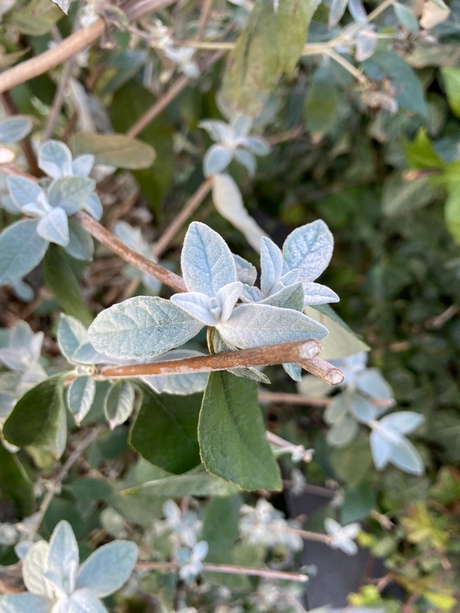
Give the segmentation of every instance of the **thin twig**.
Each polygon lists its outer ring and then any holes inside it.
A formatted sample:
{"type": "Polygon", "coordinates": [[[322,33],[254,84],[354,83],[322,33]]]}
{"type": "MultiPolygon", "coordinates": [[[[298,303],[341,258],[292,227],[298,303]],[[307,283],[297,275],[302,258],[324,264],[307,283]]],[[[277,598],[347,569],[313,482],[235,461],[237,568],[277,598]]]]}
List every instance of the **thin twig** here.
{"type": "Polygon", "coordinates": [[[100,428],[96,428],[84,439],[77,446],[69,456],[56,477],[49,485],[49,489],[42,502],[38,513],[38,517],[28,535],[28,540],[32,540],[37,532],[50,505],[55,495],[60,492],[61,483],[67,475],[71,468],[85,450],[96,440],[100,433],[100,428]]]}
{"type": "Polygon", "coordinates": [[[301,446],[296,445],[286,440],[271,432],[267,431],[266,434],[266,439],[273,445],[283,450],[288,453],[298,452],[303,449],[300,454],[301,460],[307,463],[312,461],[313,455],[313,450],[306,450],[301,446]]]}
{"type": "Polygon", "coordinates": [[[208,194],[212,186],[212,177],[210,177],[201,184],[191,198],[187,202],[181,211],[173,220],[167,228],[163,232],[153,248],[153,253],[155,257],[161,257],[168,248],[173,239],[176,237],[183,225],[191,216],[208,194]]]}
{"type": "MultiPolygon", "coordinates": [[[[295,393],[273,392],[260,392],[258,396],[261,402],[270,402],[284,404],[304,405],[311,406],[318,406],[320,407],[329,405],[333,399],[329,397],[310,397],[295,393]]],[[[391,398],[385,399],[387,398],[369,398],[369,402],[380,408],[392,408],[395,404],[395,400],[391,398]]]]}
{"type": "MultiPolygon", "coordinates": [[[[40,75],[65,62],[95,42],[104,32],[106,25],[104,19],[100,18],[89,27],[82,28],[65,39],[53,48],[46,51],[15,66],[0,74],[0,94],[20,84],[40,75]]],[[[134,3],[128,2],[120,7],[131,21],[147,13],[170,5],[175,0],[138,0],[134,3]]]]}
{"type": "MultiPolygon", "coordinates": [[[[309,577],[302,574],[279,571],[268,569],[259,569],[248,567],[233,565],[203,563],[203,572],[211,572],[263,577],[275,580],[275,579],[292,581],[307,582],[309,577]]],[[[136,564],[135,568],[142,570],[163,570],[175,572],[180,569],[180,565],[172,562],[142,562],[136,564]]]]}
{"type": "Polygon", "coordinates": [[[205,32],[209,18],[210,17],[213,5],[213,0],[203,0],[203,4],[200,18],[200,22],[199,27],[196,38],[199,42],[204,36],[205,32]]]}
{"type": "Polygon", "coordinates": [[[344,379],[343,373],[333,365],[318,357],[316,357],[307,361],[303,364],[298,363],[306,370],[315,376],[332,385],[338,385],[342,383],[344,379]]]}
{"type": "Polygon", "coordinates": [[[327,50],[324,54],[332,59],[350,73],[361,85],[365,86],[369,86],[369,81],[365,75],[359,71],[356,67],[344,58],[338,53],[331,49],[327,50]]]}
{"type": "MultiPolygon", "coordinates": [[[[132,138],[136,136],[150,124],[188,85],[190,83],[191,79],[185,75],[178,78],[177,80],[163,96],[142,116],[139,119],[129,130],[126,134],[127,136],[132,138]]],[[[220,51],[206,61],[200,68],[200,72],[205,72],[223,56],[224,52],[220,51]]]]}
{"type": "Polygon", "coordinates": [[[302,537],[303,539],[308,540],[325,543],[325,544],[330,545],[332,539],[329,535],[313,532],[301,529],[294,528],[287,526],[276,526],[276,529],[281,530],[287,532],[294,533],[302,537]]]}
{"type": "Polygon", "coordinates": [[[118,255],[124,260],[150,275],[156,278],[166,285],[179,292],[187,291],[185,285],[181,277],[161,266],[149,260],[127,246],[86,213],[81,211],[74,216],[84,229],[88,231],[91,235],[118,255]]]}
{"type": "MultiPolygon", "coordinates": [[[[274,365],[286,362],[294,362],[306,368],[308,364],[314,360],[321,348],[318,341],[312,339],[305,341],[297,341],[254,348],[173,360],[158,361],[145,364],[137,364],[118,366],[105,366],[100,369],[100,375],[109,378],[131,378],[145,376],[166,375],[205,372],[210,372],[232,368],[269,365],[274,365]]],[[[317,366],[318,377],[331,384],[330,377],[331,371],[330,364],[322,360],[324,364],[322,372],[317,366]]],[[[343,377],[342,373],[333,367],[335,371],[343,377]]]]}
{"type": "Polygon", "coordinates": [[[46,141],[52,137],[55,125],[57,121],[65,96],[66,90],[71,73],[73,64],[72,60],[69,60],[64,66],[62,73],[60,76],[58,87],[54,98],[43,136],[43,141],[46,141]]]}
{"type": "Polygon", "coordinates": [[[319,406],[321,407],[326,406],[332,402],[332,398],[326,397],[323,398],[319,397],[308,397],[300,394],[279,392],[260,392],[258,397],[261,402],[265,402],[285,404],[303,405],[312,406],[319,406]]]}

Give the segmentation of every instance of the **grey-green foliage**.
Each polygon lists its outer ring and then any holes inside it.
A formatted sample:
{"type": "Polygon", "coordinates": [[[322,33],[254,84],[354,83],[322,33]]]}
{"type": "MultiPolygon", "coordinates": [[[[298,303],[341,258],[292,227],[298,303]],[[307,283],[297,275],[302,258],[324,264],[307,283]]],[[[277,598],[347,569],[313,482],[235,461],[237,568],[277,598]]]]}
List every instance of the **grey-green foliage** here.
{"type": "Polygon", "coordinates": [[[302,299],[295,309],[291,303],[292,294],[299,290],[302,296],[301,282],[309,304],[339,299],[333,291],[312,282],[328,264],[332,251],[332,237],[324,222],[315,222],[293,232],[285,243],[285,260],[274,243],[262,243],[269,245],[275,255],[263,255],[264,283],[272,303],[264,302],[260,290],[240,280],[238,274],[246,281],[255,281],[250,269],[234,257],[224,240],[205,224],[193,222],[187,231],[181,258],[182,272],[187,292],[173,295],[170,302],[161,298],[137,297],[107,309],[98,316],[89,329],[90,339],[96,349],[115,359],[149,359],[181,345],[191,339],[206,325],[215,328],[224,342],[231,347],[242,349],[299,340],[320,339],[327,335],[327,329],[304,314],[302,299]],[[239,298],[245,298],[245,304],[238,304],[239,298]],[[273,300],[279,294],[280,301],[273,300]]]}
{"type": "Polygon", "coordinates": [[[30,179],[16,175],[8,177],[9,194],[3,200],[3,206],[12,213],[25,215],[31,218],[19,221],[6,228],[0,236],[0,285],[12,284],[18,281],[41,262],[50,242],[65,247],[69,254],[78,259],[87,260],[92,258],[93,246],[91,237],[69,217],[81,210],[85,210],[98,220],[102,215],[102,206],[95,192],[95,180],[88,178],[95,158],[91,155],[83,155],[73,159],[70,151],[66,145],[58,141],[47,141],[40,149],[38,157],[39,165],[53,180],[48,179],[38,183],[30,179]]]}
{"type": "Polygon", "coordinates": [[[20,554],[26,552],[23,558],[23,578],[27,591],[22,593],[4,596],[0,596],[0,613],[47,613],[53,610],[62,613],[71,613],[77,611],[90,611],[94,613],[106,613],[107,611],[100,600],[120,589],[130,577],[138,556],[138,549],[135,543],[124,540],[117,540],[98,548],[80,567],[78,545],[73,531],[68,521],[60,521],[54,530],[49,543],[39,539],[36,543],[21,544],[20,554]]]}
{"type": "MultiPolygon", "coordinates": [[[[423,421],[423,416],[412,411],[400,411],[381,417],[394,403],[393,393],[391,388],[377,369],[366,367],[367,357],[365,351],[333,362],[341,369],[345,376],[341,392],[333,397],[324,412],[324,420],[330,427],[326,437],[329,444],[334,447],[345,447],[352,443],[359,431],[359,423],[370,427],[370,445],[375,466],[379,471],[390,463],[407,472],[417,474],[423,473],[423,462],[416,449],[404,435],[414,431],[423,421]]],[[[298,387],[304,393],[308,393],[309,383],[307,376],[298,387]]]]}

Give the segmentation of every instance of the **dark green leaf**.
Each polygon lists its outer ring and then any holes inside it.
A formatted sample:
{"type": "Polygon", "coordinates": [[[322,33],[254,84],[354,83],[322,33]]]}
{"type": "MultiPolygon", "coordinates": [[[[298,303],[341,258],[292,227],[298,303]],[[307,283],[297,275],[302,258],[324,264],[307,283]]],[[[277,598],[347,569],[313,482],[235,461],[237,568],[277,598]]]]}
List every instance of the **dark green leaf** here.
{"type": "Polygon", "coordinates": [[[210,374],[203,400],[198,429],[201,457],[206,468],[210,473],[237,484],[243,489],[252,490],[262,489],[280,490],[282,486],[279,469],[265,436],[265,427],[260,408],[257,401],[257,387],[254,382],[223,371],[210,374]]]}
{"type": "Polygon", "coordinates": [[[63,312],[78,319],[86,326],[90,325],[94,318],[83,299],[77,279],[68,262],[68,258],[62,248],[56,245],[51,244],[48,249],[43,262],[43,274],[45,282],[57,299],[63,312]]]}
{"type": "Polygon", "coordinates": [[[146,460],[172,473],[180,474],[189,470],[200,463],[199,448],[197,438],[197,425],[202,396],[198,393],[191,396],[158,396],[147,386],[143,384],[142,389],[143,395],[141,408],[131,430],[130,437],[130,443],[146,460]]]}
{"type": "Polygon", "coordinates": [[[18,458],[17,454],[11,454],[0,442],[0,499],[7,498],[11,499],[14,503],[17,513],[17,517],[29,516],[32,511],[33,494],[32,485],[23,468],[18,458]]]}
{"type": "MultiPolygon", "coordinates": [[[[133,173],[145,198],[154,211],[158,213],[161,204],[171,185],[174,172],[173,129],[166,113],[162,113],[143,130],[138,136],[140,140],[154,147],[157,154],[157,158],[154,165],[144,169],[137,170],[133,173]]],[[[132,125],[155,103],[155,98],[152,93],[146,90],[138,81],[133,79],[115,93],[109,112],[113,126],[119,132],[127,132],[132,125]]]]}
{"type": "Polygon", "coordinates": [[[133,170],[141,168],[149,168],[153,163],[156,156],[154,149],[150,146],[136,139],[130,138],[121,134],[96,134],[81,132],[77,132],[72,140],[74,155],[89,154],[94,154],[96,163],[110,165],[121,168],[129,169],[133,170]]]}
{"type": "Polygon", "coordinates": [[[371,511],[375,508],[376,502],[375,493],[368,484],[362,484],[354,489],[346,489],[343,502],[341,509],[341,524],[343,525],[364,519],[368,516],[371,511]]]}
{"type": "Polygon", "coordinates": [[[334,76],[328,64],[323,64],[314,74],[311,80],[306,99],[305,110],[305,118],[308,131],[315,136],[322,136],[328,132],[332,126],[336,117],[339,103],[339,93],[335,84],[334,76]]]}
{"type": "Polygon", "coordinates": [[[4,425],[3,432],[5,439],[10,443],[19,447],[33,446],[49,451],[59,456],[60,441],[58,436],[61,415],[64,411],[63,396],[63,374],[57,374],[40,383],[28,391],[20,398],[4,425]]]}
{"type": "Polygon", "coordinates": [[[236,540],[238,532],[239,515],[239,511],[242,501],[240,497],[235,496],[230,498],[217,498],[210,501],[206,507],[203,523],[201,538],[208,542],[210,553],[228,550],[232,547],[236,540]]]}

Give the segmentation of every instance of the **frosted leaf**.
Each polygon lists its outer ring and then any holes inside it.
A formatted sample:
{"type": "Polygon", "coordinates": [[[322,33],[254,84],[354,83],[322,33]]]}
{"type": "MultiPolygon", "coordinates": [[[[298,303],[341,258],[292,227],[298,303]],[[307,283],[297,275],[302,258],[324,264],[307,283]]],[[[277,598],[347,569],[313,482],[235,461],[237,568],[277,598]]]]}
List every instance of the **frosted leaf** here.
{"type": "Polygon", "coordinates": [[[300,272],[300,278],[304,281],[313,281],[325,270],[329,263],[332,256],[333,248],[333,237],[327,225],[321,220],[317,220],[294,230],[287,238],[283,246],[283,255],[290,269],[298,268],[300,272]]]}

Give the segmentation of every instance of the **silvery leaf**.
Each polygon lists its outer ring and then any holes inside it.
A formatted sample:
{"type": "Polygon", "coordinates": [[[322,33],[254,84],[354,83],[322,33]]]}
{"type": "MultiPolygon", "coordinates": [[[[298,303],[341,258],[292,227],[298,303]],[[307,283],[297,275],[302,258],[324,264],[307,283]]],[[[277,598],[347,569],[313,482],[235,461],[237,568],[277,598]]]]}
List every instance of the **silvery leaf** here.
{"type": "Polygon", "coordinates": [[[328,431],[326,435],[326,439],[329,444],[334,447],[339,447],[339,448],[347,446],[355,437],[359,428],[355,420],[348,416],[344,416],[341,420],[336,422],[328,431]]]}
{"type": "Polygon", "coordinates": [[[323,285],[317,283],[311,282],[303,282],[304,292],[304,305],[313,305],[338,302],[341,300],[338,296],[334,291],[327,287],[323,285]]]}
{"type": "Polygon", "coordinates": [[[96,389],[94,377],[86,376],[81,376],[74,379],[68,389],[67,398],[69,408],[74,417],[76,423],[79,425],[82,421],[89,411],[94,400],[96,389]]]}
{"type": "Polygon", "coordinates": [[[64,177],[73,175],[72,164],[72,155],[69,148],[62,142],[55,140],[50,140],[43,144],[39,151],[38,160],[39,167],[48,175],[54,179],[58,179],[64,177]]]}
{"type": "Polygon", "coordinates": [[[94,247],[94,243],[90,234],[83,229],[77,221],[72,218],[68,218],[69,236],[69,242],[65,247],[65,249],[73,258],[84,261],[88,261],[93,259],[94,247]]]}
{"type": "Polygon", "coordinates": [[[16,554],[19,559],[20,560],[24,560],[25,557],[31,548],[34,543],[30,541],[23,541],[21,542],[16,544],[14,549],[16,554]]]}
{"type": "Polygon", "coordinates": [[[138,557],[138,549],[135,543],[122,540],[116,540],[97,549],[84,563],[81,567],[77,580],[77,589],[86,588],[90,589],[98,598],[104,598],[118,590],[124,585],[131,575],[138,557]]]}
{"type": "Polygon", "coordinates": [[[61,178],[53,182],[49,190],[48,196],[51,206],[62,208],[69,216],[81,210],[85,206],[95,187],[95,181],[91,179],[70,176],[61,178]]]}
{"type": "Polygon", "coordinates": [[[195,336],[201,329],[203,325],[167,300],[157,297],[141,297],[130,299],[109,308],[98,315],[88,330],[89,338],[95,349],[114,358],[121,359],[143,359],[156,356],[183,344],[195,336]]]}
{"type": "Polygon", "coordinates": [[[400,23],[405,27],[412,33],[416,33],[419,29],[419,24],[418,20],[410,9],[410,8],[398,2],[394,2],[393,6],[395,13],[400,23]]]}
{"type": "Polygon", "coordinates": [[[96,193],[92,193],[83,208],[83,209],[91,215],[94,219],[99,220],[102,216],[103,210],[102,203],[96,193]]]}
{"type": "Polygon", "coordinates": [[[219,120],[204,120],[199,123],[199,127],[200,127],[206,130],[211,138],[215,141],[220,141],[225,140],[231,138],[231,130],[229,126],[223,122],[219,120]]]}
{"type": "Polygon", "coordinates": [[[36,220],[21,220],[7,227],[0,236],[0,285],[4,285],[9,284],[23,277],[39,264],[45,253],[49,243],[37,234],[37,227],[39,222],[36,220]]]}
{"type": "Polygon", "coordinates": [[[257,253],[259,251],[260,243],[260,238],[266,234],[263,231],[249,214],[244,206],[241,193],[233,178],[226,174],[216,174],[213,178],[213,186],[212,193],[214,205],[218,212],[236,228],[242,232],[248,242],[257,253]]]}
{"type": "Polygon", "coordinates": [[[73,160],[72,165],[72,174],[73,176],[85,178],[88,177],[91,171],[94,164],[95,159],[94,155],[90,154],[85,154],[77,157],[73,160]]]}
{"type": "Polygon", "coordinates": [[[213,298],[222,287],[238,280],[233,255],[222,237],[206,225],[199,222],[193,222],[189,227],[184,240],[181,259],[181,266],[185,285],[190,292],[200,292],[213,298]]]}
{"type": "Polygon", "coordinates": [[[330,7],[328,21],[328,28],[334,28],[338,24],[345,12],[347,6],[348,0],[332,0],[330,7]]]}
{"type": "Polygon", "coordinates": [[[304,295],[302,284],[298,283],[296,284],[285,287],[276,293],[261,301],[260,304],[265,304],[278,307],[293,309],[300,312],[303,311],[304,295]]]}
{"type": "Polygon", "coordinates": [[[228,321],[217,325],[219,332],[224,340],[242,349],[299,340],[320,339],[327,335],[327,329],[301,313],[293,310],[258,304],[243,304],[234,309],[232,315],[228,321]]]}
{"type": "Polygon", "coordinates": [[[393,448],[392,444],[381,436],[376,430],[372,430],[370,434],[370,443],[373,460],[375,466],[377,470],[381,470],[385,468],[389,462],[391,457],[393,448]]]}
{"type": "Polygon", "coordinates": [[[24,302],[31,302],[34,298],[35,295],[32,287],[20,279],[13,283],[11,287],[14,294],[18,299],[24,302]]]}
{"type": "MultiPolygon", "coordinates": [[[[146,383],[159,394],[166,393],[174,395],[188,395],[200,392],[205,389],[208,377],[208,373],[196,373],[192,374],[162,375],[140,377],[146,383]]],[[[173,350],[165,354],[154,360],[155,362],[159,361],[188,358],[204,355],[200,352],[191,350],[173,350]]]]}
{"type": "Polygon", "coordinates": [[[53,605],[53,601],[43,596],[40,596],[25,592],[23,593],[0,596],[0,613],[51,613],[51,609],[53,605]]]}
{"type": "Polygon", "coordinates": [[[248,285],[253,286],[257,278],[257,271],[256,267],[246,260],[240,256],[233,254],[233,256],[237,272],[237,277],[240,282],[248,285]]]}
{"type": "Polygon", "coordinates": [[[354,20],[358,25],[363,26],[367,25],[367,14],[364,8],[363,4],[361,0],[348,0],[348,8],[354,20]]]}
{"type": "Polygon", "coordinates": [[[25,585],[28,591],[34,594],[52,598],[52,591],[44,576],[47,566],[49,551],[49,544],[42,540],[33,544],[29,549],[24,559],[22,572],[25,585]]]}
{"type": "MultiPolygon", "coordinates": [[[[57,340],[61,352],[68,361],[72,363],[79,363],[76,359],[76,354],[84,347],[90,345],[88,334],[86,329],[80,321],[68,315],[61,315],[61,319],[58,326],[57,340]]],[[[91,351],[96,354],[94,349],[91,345],[88,349],[87,354],[91,351]]],[[[82,361],[82,363],[96,363],[91,360],[88,362],[82,361]]]]}
{"type": "Polygon", "coordinates": [[[109,392],[105,398],[104,407],[104,413],[111,429],[125,422],[130,416],[134,407],[135,391],[133,385],[128,381],[121,380],[112,386],[109,392]]]}
{"type": "Polygon", "coordinates": [[[305,396],[309,396],[317,398],[322,398],[326,396],[331,390],[331,386],[316,377],[308,375],[303,377],[301,382],[297,386],[299,393],[305,396]]]}
{"type": "Polygon", "coordinates": [[[216,320],[210,311],[211,298],[204,294],[199,292],[188,292],[186,293],[176,294],[171,297],[170,301],[185,312],[205,325],[210,326],[215,326],[218,320],[216,320]]]}
{"type": "Polygon", "coordinates": [[[250,132],[253,121],[252,117],[243,114],[236,117],[231,123],[230,128],[239,136],[245,136],[250,132]]]}
{"type": "Polygon", "coordinates": [[[57,601],[53,609],[52,613],[107,613],[107,610],[95,595],[92,590],[85,588],[74,591],[67,600],[61,600],[57,601]]]}
{"type": "Polygon", "coordinates": [[[350,410],[353,416],[359,421],[363,423],[367,423],[371,421],[376,419],[378,414],[378,410],[376,406],[370,402],[359,393],[351,393],[349,401],[350,410]]]}
{"type": "Polygon", "coordinates": [[[254,286],[250,286],[243,284],[242,291],[240,297],[243,302],[249,302],[247,303],[256,302],[261,302],[264,298],[259,288],[254,286]]]}
{"type": "Polygon", "coordinates": [[[370,58],[374,53],[376,49],[377,45],[378,39],[374,31],[368,28],[366,28],[359,32],[356,38],[356,48],[355,57],[358,62],[362,62],[370,58]]]}
{"type": "Polygon", "coordinates": [[[37,229],[37,234],[47,241],[63,246],[68,245],[70,239],[69,234],[68,220],[65,211],[61,208],[55,208],[38,222],[37,229]]]}
{"type": "Polygon", "coordinates": [[[302,377],[302,369],[298,364],[294,363],[284,363],[282,366],[285,371],[294,381],[299,382],[301,381],[302,377]]]}
{"type": "Polygon", "coordinates": [[[221,311],[219,321],[223,322],[227,321],[230,317],[238,300],[243,288],[243,284],[238,281],[236,281],[221,288],[216,294],[216,298],[221,307],[221,311]]]}
{"type": "Polygon", "coordinates": [[[283,255],[290,269],[298,268],[300,272],[300,278],[304,281],[313,281],[325,270],[329,263],[332,256],[333,248],[333,237],[327,225],[321,220],[317,220],[296,229],[288,236],[283,246],[283,255]]]}
{"type": "Polygon", "coordinates": [[[359,390],[368,396],[379,399],[390,399],[394,397],[393,392],[390,386],[377,369],[369,368],[359,373],[356,378],[356,384],[359,390]]]}
{"type": "Polygon", "coordinates": [[[19,116],[14,116],[0,121],[0,143],[13,143],[22,140],[32,129],[32,122],[27,118],[19,116]]]}
{"type": "Polygon", "coordinates": [[[424,420],[423,416],[417,413],[410,411],[399,411],[386,416],[381,419],[379,423],[384,427],[400,434],[407,434],[415,430],[424,420]]]}
{"type": "Polygon", "coordinates": [[[257,165],[256,161],[253,155],[248,151],[241,149],[236,149],[234,153],[234,158],[238,163],[242,165],[247,169],[249,176],[253,177],[256,171],[257,165]]]}
{"type": "Polygon", "coordinates": [[[206,178],[223,171],[228,166],[232,159],[233,155],[231,151],[225,147],[219,144],[214,144],[209,148],[204,157],[203,164],[203,172],[206,178]]]}
{"type": "Polygon", "coordinates": [[[332,425],[336,423],[341,421],[347,413],[349,409],[348,397],[343,394],[338,394],[331,399],[331,402],[327,406],[324,412],[323,416],[324,420],[328,425],[332,425]]]}
{"type": "Polygon", "coordinates": [[[21,210],[10,195],[6,195],[1,199],[2,206],[6,211],[15,215],[21,212],[21,210]]]}
{"type": "Polygon", "coordinates": [[[247,144],[249,148],[255,155],[263,157],[269,154],[271,150],[270,146],[267,141],[263,138],[255,136],[251,136],[247,138],[247,144]]]}
{"type": "Polygon", "coordinates": [[[403,437],[401,441],[397,445],[393,445],[390,460],[393,464],[402,470],[409,473],[419,475],[423,474],[424,468],[422,460],[419,454],[411,442],[407,438],[403,437]]]}
{"type": "MultiPolygon", "coordinates": [[[[21,210],[28,205],[37,205],[40,196],[46,196],[42,188],[36,183],[24,177],[18,176],[8,176],[7,181],[8,187],[12,198],[17,207],[21,210]]],[[[43,210],[41,206],[39,210],[43,210]]]]}
{"type": "Polygon", "coordinates": [[[68,593],[73,591],[75,585],[76,575],[79,563],[79,554],[77,542],[71,526],[67,521],[63,520],[58,523],[52,534],[49,544],[49,552],[46,576],[50,575],[56,586],[62,585],[66,587],[65,591],[68,593]]]}
{"type": "Polygon", "coordinates": [[[283,275],[283,266],[284,264],[283,255],[279,247],[268,237],[261,237],[260,242],[261,278],[261,290],[264,296],[269,296],[274,285],[283,275]]]}

